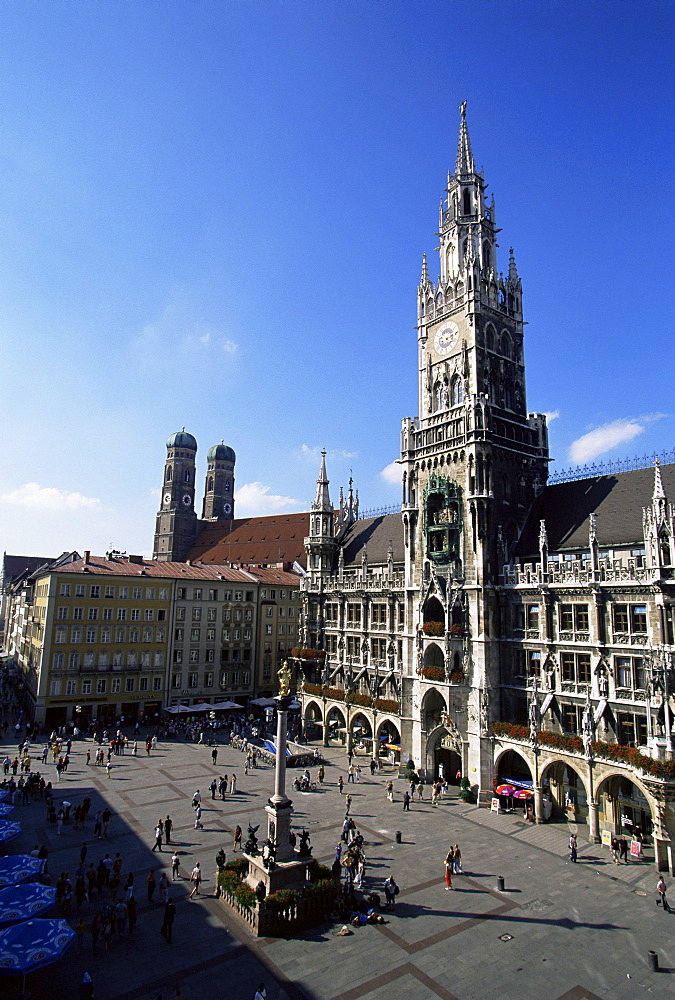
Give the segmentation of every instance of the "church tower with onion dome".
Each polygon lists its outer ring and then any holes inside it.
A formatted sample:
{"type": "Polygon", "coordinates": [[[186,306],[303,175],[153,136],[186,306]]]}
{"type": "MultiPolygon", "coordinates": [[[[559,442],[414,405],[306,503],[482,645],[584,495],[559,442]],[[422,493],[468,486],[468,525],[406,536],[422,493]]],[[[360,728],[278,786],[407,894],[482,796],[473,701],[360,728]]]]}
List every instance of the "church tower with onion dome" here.
{"type": "Polygon", "coordinates": [[[165,462],[160,509],[157,514],[152,558],[162,561],[182,561],[186,556],[197,535],[198,523],[195,507],[195,485],[197,440],[183,428],[170,436],[166,444],[167,453],[165,462]]]}

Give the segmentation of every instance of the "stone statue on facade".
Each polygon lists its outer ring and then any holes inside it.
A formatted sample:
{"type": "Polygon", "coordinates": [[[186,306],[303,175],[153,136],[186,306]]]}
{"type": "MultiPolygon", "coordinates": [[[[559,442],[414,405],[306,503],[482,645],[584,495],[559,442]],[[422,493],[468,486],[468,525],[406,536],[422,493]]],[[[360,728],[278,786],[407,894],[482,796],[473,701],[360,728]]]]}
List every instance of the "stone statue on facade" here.
{"type": "Polygon", "coordinates": [[[533,743],[537,743],[538,739],[538,734],[540,727],[540,712],[537,685],[535,677],[534,683],[529,702],[528,716],[529,716],[530,739],[533,743]]]}
{"type": "Polygon", "coordinates": [[[594,723],[590,692],[590,688],[587,692],[586,702],[584,708],[582,720],[582,736],[585,752],[588,757],[592,757],[592,745],[594,738],[594,723]]]}

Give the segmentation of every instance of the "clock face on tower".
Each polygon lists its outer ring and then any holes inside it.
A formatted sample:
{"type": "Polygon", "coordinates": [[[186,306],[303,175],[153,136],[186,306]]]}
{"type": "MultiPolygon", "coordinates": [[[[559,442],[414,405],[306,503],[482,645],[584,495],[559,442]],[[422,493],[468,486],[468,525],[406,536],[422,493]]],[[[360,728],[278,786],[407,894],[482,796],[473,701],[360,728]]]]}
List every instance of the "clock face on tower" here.
{"type": "Polygon", "coordinates": [[[169,504],[171,501],[171,495],[170,493],[166,493],[163,498],[165,504],[169,504]]]}
{"type": "Polygon", "coordinates": [[[183,499],[182,497],[182,502],[185,507],[189,507],[191,504],[191,498],[189,494],[184,494],[183,499]]]}
{"type": "Polygon", "coordinates": [[[454,347],[458,340],[459,334],[459,328],[455,322],[448,322],[442,326],[440,330],[436,333],[434,340],[434,347],[437,353],[443,354],[448,352],[454,347]]]}
{"type": "Polygon", "coordinates": [[[230,513],[232,508],[230,503],[226,502],[225,504],[224,502],[223,509],[224,513],[228,514],[230,513]]]}

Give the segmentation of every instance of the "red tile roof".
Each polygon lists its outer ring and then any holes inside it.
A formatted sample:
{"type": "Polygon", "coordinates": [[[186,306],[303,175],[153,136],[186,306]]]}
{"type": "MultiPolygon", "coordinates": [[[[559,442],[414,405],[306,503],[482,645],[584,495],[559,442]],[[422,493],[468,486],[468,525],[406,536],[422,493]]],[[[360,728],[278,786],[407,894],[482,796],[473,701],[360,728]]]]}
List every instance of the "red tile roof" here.
{"type": "Polygon", "coordinates": [[[205,523],[195,543],[187,554],[191,562],[247,565],[254,566],[298,563],[306,567],[304,540],[310,533],[309,512],[296,513],[238,519],[228,522],[205,523]]]}
{"type": "Polygon", "coordinates": [[[134,577],[220,581],[236,583],[265,583],[297,587],[299,578],[297,574],[285,572],[278,569],[262,569],[255,567],[249,570],[216,564],[195,564],[146,560],[139,557],[132,560],[128,558],[110,558],[102,556],[91,556],[87,563],[83,558],[59,567],[53,572],[79,574],[86,573],[94,576],[113,577],[127,576],[134,577]]]}

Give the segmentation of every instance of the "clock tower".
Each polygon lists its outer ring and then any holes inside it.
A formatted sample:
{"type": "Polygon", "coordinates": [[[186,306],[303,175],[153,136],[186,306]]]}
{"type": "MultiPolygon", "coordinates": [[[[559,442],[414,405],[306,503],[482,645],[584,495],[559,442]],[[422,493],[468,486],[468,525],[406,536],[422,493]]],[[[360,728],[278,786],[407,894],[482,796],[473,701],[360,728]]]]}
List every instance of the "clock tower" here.
{"type": "MultiPolygon", "coordinates": [[[[522,290],[512,249],[505,276],[498,271],[495,199],[488,202],[483,174],[476,169],[467,126],[465,101],[462,105],[455,173],[449,173],[439,213],[439,278],[432,282],[425,254],[417,297],[419,416],[402,422],[403,514],[406,555],[406,585],[415,596],[408,608],[414,635],[411,657],[411,740],[414,760],[433,758],[433,741],[441,738],[443,718],[462,758],[462,769],[482,770],[491,755],[482,752],[489,717],[500,709],[489,700],[498,698],[497,608],[493,590],[531,504],[547,480],[548,445],[545,416],[526,412],[523,340],[522,290]]],[[[480,786],[486,788],[487,774],[480,774],[480,786]]]]}
{"type": "Polygon", "coordinates": [[[222,442],[211,448],[207,454],[207,468],[202,516],[203,520],[218,521],[229,521],[234,519],[234,468],[236,457],[234,450],[222,442]]]}
{"type": "Polygon", "coordinates": [[[198,525],[194,505],[197,442],[195,438],[183,429],[171,435],[167,442],[167,455],[164,470],[160,510],[157,514],[153,558],[162,561],[182,561],[196,538],[198,525]]]}

